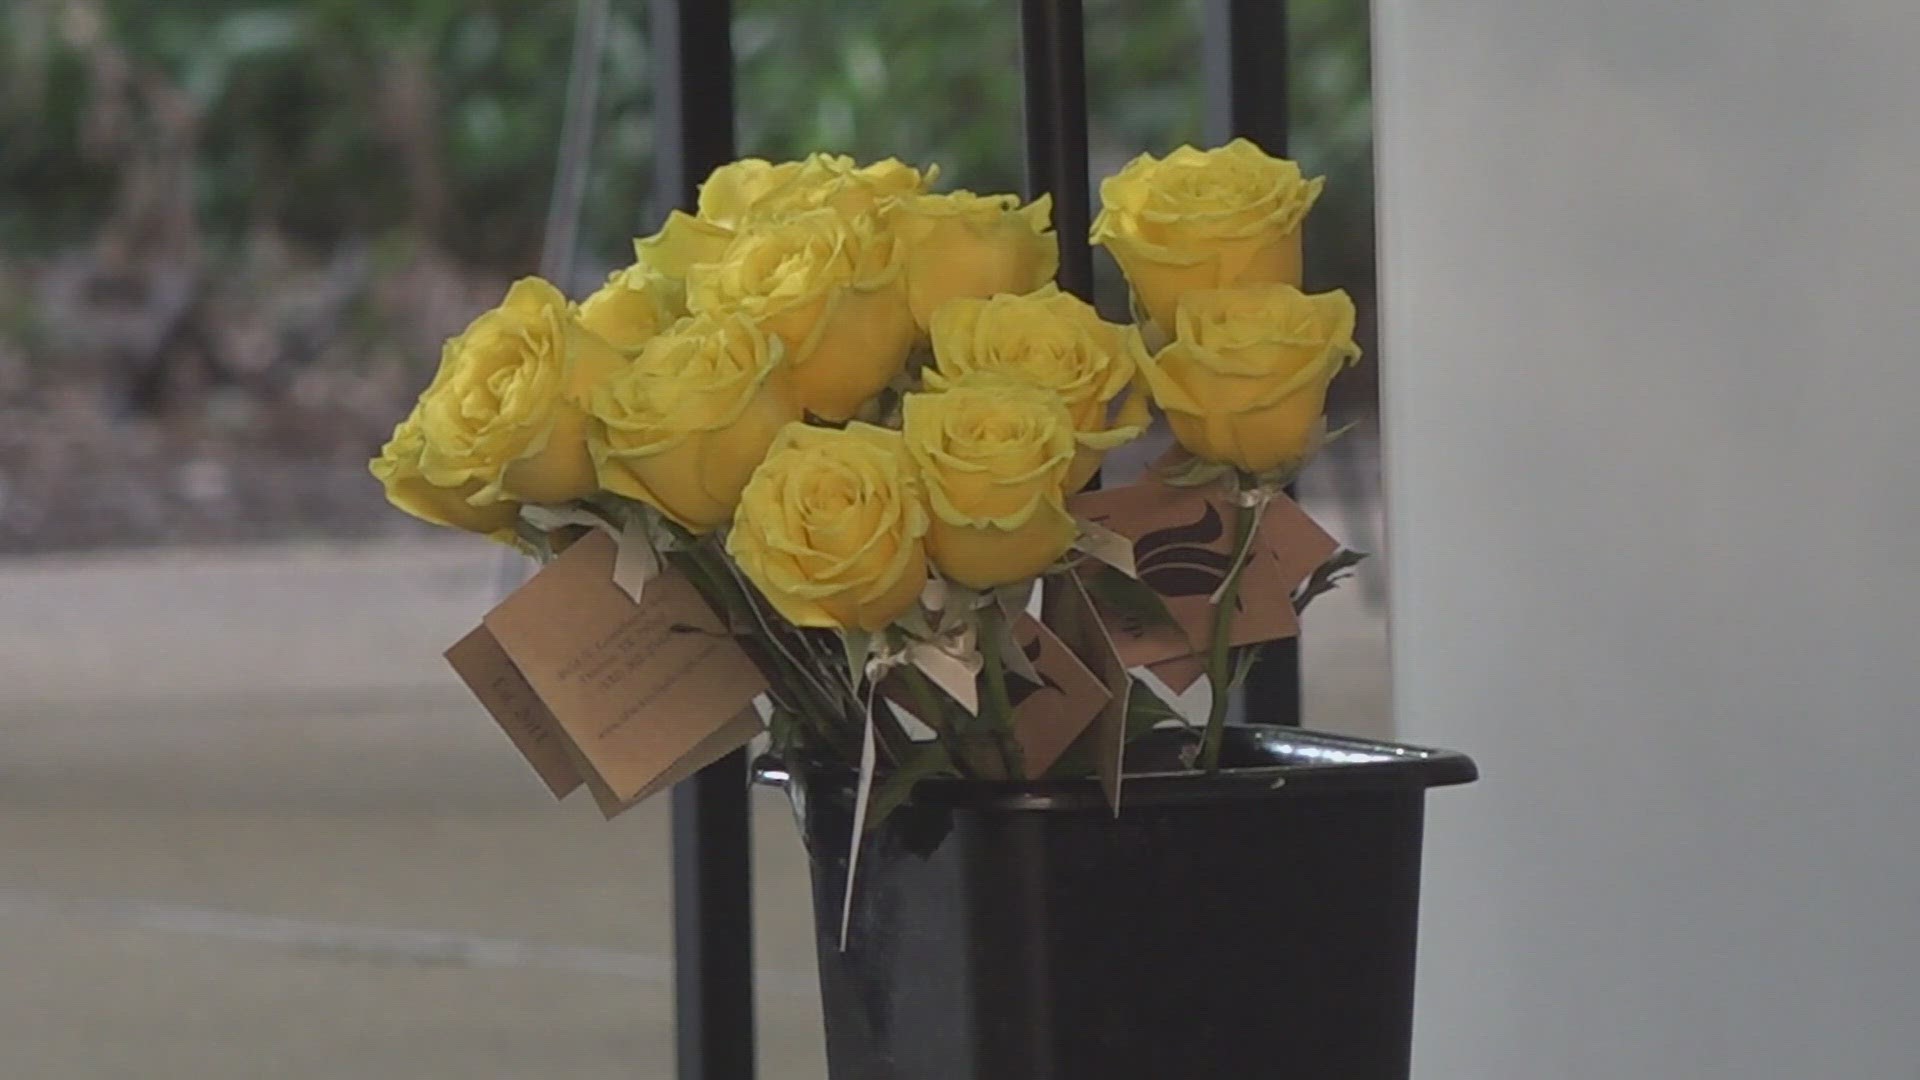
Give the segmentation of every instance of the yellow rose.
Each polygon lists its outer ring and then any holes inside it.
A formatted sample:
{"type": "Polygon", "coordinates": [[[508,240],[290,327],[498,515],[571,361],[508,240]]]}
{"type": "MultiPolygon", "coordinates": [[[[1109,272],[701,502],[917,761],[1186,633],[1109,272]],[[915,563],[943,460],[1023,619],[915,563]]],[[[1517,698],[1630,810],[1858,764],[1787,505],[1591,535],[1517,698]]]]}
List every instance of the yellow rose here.
{"type": "Polygon", "coordinates": [[[419,464],[420,475],[434,487],[462,490],[477,482],[469,501],[480,506],[503,500],[554,504],[589,496],[598,489],[585,437],[587,419],[582,406],[592,387],[625,362],[618,352],[579,324],[575,311],[553,286],[535,277],[515,282],[501,306],[484,313],[444,346],[439,372],[419,400],[419,426],[424,442],[419,464]]]}
{"type": "Polygon", "coordinates": [[[773,163],[760,159],[742,159],[716,169],[700,187],[697,216],[673,210],[659,233],[636,242],[641,263],[667,278],[684,278],[690,265],[716,260],[731,240],[751,226],[768,224],[808,211],[830,207],[849,217],[885,210],[897,200],[919,194],[939,174],[936,168],[922,172],[893,158],[859,167],[850,157],[815,153],[802,161],[773,163]]]}
{"type": "Polygon", "coordinates": [[[738,235],[812,210],[832,209],[848,217],[872,215],[877,229],[899,199],[921,193],[938,175],[937,167],[922,172],[893,158],[859,167],[850,157],[817,153],[801,161],[774,163],[759,159],[744,159],[717,168],[700,187],[697,216],[673,210],[658,233],[635,241],[636,261],[663,280],[662,295],[668,299],[675,315],[685,314],[685,281],[694,265],[718,261],[738,235]]]}
{"type": "Polygon", "coordinates": [[[688,529],[703,533],[724,524],[733,513],[743,488],[783,425],[802,416],[787,371],[781,363],[781,346],[741,315],[726,319],[698,316],[684,319],[647,342],[632,362],[595,390],[587,407],[594,421],[588,439],[602,489],[651,504],[688,529]]]}
{"type": "Polygon", "coordinates": [[[789,184],[805,166],[799,161],[773,163],[757,157],[734,161],[716,168],[700,186],[697,203],[698,215],[704,221],[730,229],[737,229],[746,222],[754,206],[770,193],[789,184]]]}
{"type": "Polygon", "coordinates": [[[929,498],[931,513],[928,549],[935,564],[948,579],[981,591],[1038,576],[1071,547],[1078,530],[1065,505],[1066,483],[1076,452],[1074,425],[1064,403],[1054,393],[1013,376],[977,372],[941,392],[908,394],[903,401],[903,434],[929,498]]]}
{"type": "Polygon", "coordinates": [[[1344,290],[1309,296],[1288,285],[1263,285],[1187,293],[1176,314],[1176,339],[1142,366],[1152,391],[1182,446],[1201,458],[1228,463],[1248,473],[1295,472],[1316,447],[1322,431],[1326,392],[1333,375],[1360,356],[1352,337],[1356,310],[1344,290]]]}
{"type": "Polygon", "coordinates": [[[1102,210],[1093,225],[1091,242],[1108,247],[1148,316],[1163,329],[1171,330],[1179,298],[1190,291],[1246,284],[1302,284],[1301,225],[1322,190],[1324,178],[1305,179],[1295,161],[1273,158],[1245,139],[1236,139],[1224,147],[1202,152],[1185,145],[1161,160],[1143,154],[1100,185],[1102,210]]]}
{"type": "Polygon", "coordinates": [[[485,486],[477,479],[455,487],[439,487],[429,482],[421,472],[420,463],[425,444],[420,422],[420,409],[416,409],[394,429],[392,438],[383,446],[380,456],[370,462],[370,471],[383,484],[389,502],[404,511],[433,524],[476,532],[510,544],[514,538],[513,524],[519,512],[518,502],[498,501],[476,507],[467,501],[485,486]]]}
{"type": "Polygon", "coordinates": [[[603,286],[579,305],[580,323],[627,356],[634,355],[650,339],[673,321],[670,285],[643,265],[635,265],[613,272],[603,286]]]}
{"type": "Polygon", "coordinates": [[[910,304],[916,323],[924,331],[929,329],[934,311],[949,299],[1027,293],[1050,281],[1058,269],[1058,239],[1050,224],[1051,198],[1045,195],[1023,208],[1015,195],[982,196],[961,190],[950,194],[912,196],[897,202],[891,222],[907,246],[906,271],[910,304]]]}
{"type": "Polygon", "coordinates": [[[999,372],[1015,376],[1058,394],[1072,418],[1078,449],[1066,486],[1076,492],[1092,477],[1106,451],[1136,437],[1150,421],[1145,394],[1132,393],[1145,350],[1136,328],[1103,322],[1090,304],[1049,284],[1026,296],[999,295],[987,300],[961,299],[945,304],[932,320],[931,335],[936,365],[922,375],[929,388],[940,389],[974,372],[999,372]]]}
{"type": "MultiPolygon", "coordinates": [[[[922,171],[892,158],[861,166],[848,156],[816,153],[797,163],[773,167],[780,175],[755,192],[732,217],[735,228],[762,224],[824,207],[848,216],[885,213],[897,201],[923,192],[938,176],[937,167],[922,171]]],[[[709,216],[703,187],[701,204],[702,216],[709,216]]]]}
{"type": "Polygon", "coordinates": [[[855,422],[840,430],[796,423],[786,426],[744,490],[727,542],[727,551],[785,619],[802,626],[879,631],[916,604],[927,577],[924,537],[929,526],[924,496],[899,432],[855,422]]]}
{"type": "Polygon", "coordinates": [[[830,209],[819,209],[741,234],[718,261],[694,266],[688,279],[688,302],[693,312],[721,316],[738,312],[754,319],[783,342],[802,406],[813,414],[836,422],[846,420],[901,371],[916,334],[905,292],[900,245],[869,216],[848,218],[830,209]]]}
{"type": "Polygon", "coordinates": [[[653,236],[637,239],[634,243],[636,264],[660,281],[659,295],[675,317],[686,313],[685,280],[694,265],[720,259],[736,236],[732,228],[674,210],[670,212],[662,228],[653,236]]]}

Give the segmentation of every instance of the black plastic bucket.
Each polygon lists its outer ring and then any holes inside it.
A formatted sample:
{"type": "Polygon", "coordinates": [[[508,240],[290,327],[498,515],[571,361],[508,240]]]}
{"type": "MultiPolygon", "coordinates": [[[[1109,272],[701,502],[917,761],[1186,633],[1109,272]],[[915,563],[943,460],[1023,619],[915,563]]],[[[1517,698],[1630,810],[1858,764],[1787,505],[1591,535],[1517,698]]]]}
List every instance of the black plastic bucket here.
{"type": "Polygon", "coordinates": [[[1254,1080],[1406,1080],[1409,1072],[1424,790],[1476,779],[1476,766],[1462,754],[1273,727],[1232,728],[1222,773],[1129,775],[1117,820],[1092,780],[1020,784],[930,782],[863,841],[848,949],[839,950],[839,922],[848,856],[853,777],[845,768],[759,766],[760,780],[789,787],[810,855],[828,1057],[832,1080],[1254,1080]]]}

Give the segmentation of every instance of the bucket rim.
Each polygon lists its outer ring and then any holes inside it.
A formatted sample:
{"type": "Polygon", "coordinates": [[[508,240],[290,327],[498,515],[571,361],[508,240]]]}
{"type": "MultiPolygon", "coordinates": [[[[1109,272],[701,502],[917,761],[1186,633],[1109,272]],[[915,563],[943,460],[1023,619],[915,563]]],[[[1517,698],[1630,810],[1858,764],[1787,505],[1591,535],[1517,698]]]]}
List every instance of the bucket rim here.
{"type": "MultiPolygon", "coordinates": [[[[1211,774],[1196,770],[1127,772],[1122,783],[1121,808],[1145,806],[1175,807],[1263,801],[1303,796],[1418,791],[1473,782],[1479,778],[1478,766],[1468,755],[1455,751],[1275,725],[1253,724],[1228,727],[1225,755],[1229,760],[1269,759],[1274,763],[1227,768],[1211,774]]],[[[999,781],[938,777],[917,784],[912,800],[915,805],[1020,810],[1068,810],[1108,808],[1105,789],[1093,778],[999,781]]],[[[836,789],[851,795],[856,772],[843,764],[801,761],[792,766],[770,754],[753,763],[754,782],[786,789],[799,772],[803,786],[811,792],[836,789]]]]}

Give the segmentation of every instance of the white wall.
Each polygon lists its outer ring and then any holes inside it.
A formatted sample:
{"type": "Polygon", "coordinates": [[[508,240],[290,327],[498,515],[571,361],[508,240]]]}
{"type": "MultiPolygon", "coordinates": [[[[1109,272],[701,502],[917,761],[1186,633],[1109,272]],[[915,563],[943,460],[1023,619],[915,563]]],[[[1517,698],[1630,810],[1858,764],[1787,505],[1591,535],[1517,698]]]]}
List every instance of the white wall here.
{"type": "Polygon", "coordinates": [[[1920,1075],[1920,5],[1910,0],[1376,0],[1389,545],[1394,601],[1394,692],[1402,736],[1475,752],[1483,782],[1433,796],[1417,1064],[1421,1080],[1913,1080],[1920,1075]]]}

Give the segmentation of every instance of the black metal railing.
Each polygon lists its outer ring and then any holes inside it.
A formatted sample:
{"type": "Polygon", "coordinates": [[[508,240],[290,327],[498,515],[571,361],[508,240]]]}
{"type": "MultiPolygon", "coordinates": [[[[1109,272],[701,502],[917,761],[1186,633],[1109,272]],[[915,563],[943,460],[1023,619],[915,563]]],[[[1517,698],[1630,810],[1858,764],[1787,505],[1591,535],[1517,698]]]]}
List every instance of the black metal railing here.
{"type": "Polygon", "coordinates": [[[1028,198],[1052,194],[1053,217],[1060,248],[1058,279],[1062,289],[1093,300],[1093,269],[1088,234],[1091,221],[1088,149],[1088,115],[1081,0],[1022,0],[1022,59],[1024,78],[1025,175],[1028,198]]]}
{"type": "MultiPolygon", "coordinates": [[[[682,1080],[752,1080],[755,1055],[747,770],[743,751],[729,756],[675,788],[672,804],[678,1075],[682,1080]]],[[[1052,194],[1061,255],[1059,277],[1062,288],[1092,298],[1087,98],[1082,0],[1021,0],[1027,195],[1052,194]]],[[[651,0],[657,63],[659,186],[666,205],[693,210],[698,185],[711,169],[735,157],[730,0],[651,0]]],[[[1212,116],[1209,138],[1244,135],[1275,154],[1285,151],[1287,131],[1285,0],[1208,0],[1205,57],[1212,116]]],[[[1249,683],[1249,704],[1265,720],[1298,723],[1298,650],[1287,642],[1267,653],[1249,683]]]]}
{"type": "MultiPolygon", "coordinates": [[[[729,755],[675,787],[672,796],[672,840],[677,1068],[682,1080],[750,1080],[755,1070],[755,1041],[748,778],[745,749],[729,755]]],[[[731,14],[729,0],[653,0],[652,19],[657,64],[656,113],[658,181],[663,200],[690,211],[695,208],[699,185],[712,170],[735,157],[731,14]]]]}

